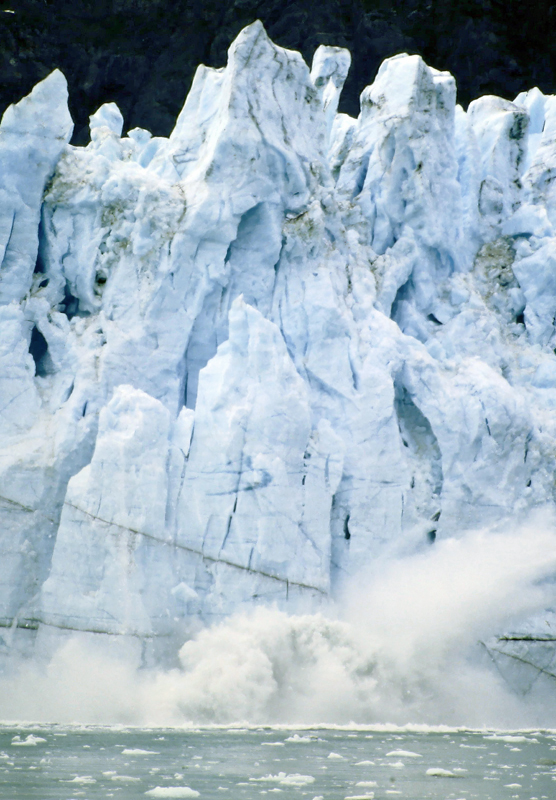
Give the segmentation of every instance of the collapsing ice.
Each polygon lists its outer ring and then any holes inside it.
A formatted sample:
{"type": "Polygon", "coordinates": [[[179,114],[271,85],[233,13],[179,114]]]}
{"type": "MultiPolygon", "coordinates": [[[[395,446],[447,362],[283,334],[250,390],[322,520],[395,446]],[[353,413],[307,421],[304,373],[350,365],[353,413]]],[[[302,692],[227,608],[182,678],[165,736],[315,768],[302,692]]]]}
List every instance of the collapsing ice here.
{"type": "MultiPolygon", "coordinates": [[[[247,27],[231,46],[226,69],[199,68],[174,131],[167,140],[135,128],[122,138],[123,119],[114,103],[105,104],[91,118],[91,144],[73,148],[65,78],[56,70],[19,103],[6,110],[0,128],[0,495],[0,626],[0,653],[46,651],[76,630],[135,641],[147,662],[167,657],[199,625],[260,602],[292,612],[314,611],[340,595],[349,576],[381,557],[397,558],[471,529],[526,517],[533,508],[554,505],[556,374],[556,98],[534,89],[511,102],[483,96],[464,111],[456,105],[454,78],[426,66],[419,56],[398,55],[383,62],[374,83],[363,92],[358,120],[335,112],[351,58],[343,48],[318,47],[310,73],[300,55],[273,45],[259,22],[247,27]]],[[[531,635],[555,618],[550,610],[528,624],[531,635]]],[[[555,648],[542,667],[554,673],[555,648]]]]}

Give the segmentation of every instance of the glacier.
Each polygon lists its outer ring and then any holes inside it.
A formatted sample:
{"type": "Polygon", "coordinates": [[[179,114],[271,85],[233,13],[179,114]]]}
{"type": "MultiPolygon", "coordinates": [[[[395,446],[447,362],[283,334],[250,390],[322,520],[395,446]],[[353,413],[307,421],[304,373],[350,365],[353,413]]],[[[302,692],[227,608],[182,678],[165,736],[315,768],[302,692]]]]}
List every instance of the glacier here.
{"type": "MultiPolygon", "coordinates": [[[[123,136],[124,120],[115,103],[104,104],[90,119],[91,144],[74,148],[65,78],[56,70],[2,116],[0,133],[0,658],[51,651],[74,634],[123,640],[140,649],[145,663],[163,661],[203,626],[259,603],[298,615],[326,609],[365,565],[422,552],[479,528],[511,525],[555,504],[556,424],[556,98],[532,88],[512,101],[482,96],[465,111],[457,104],[454,78],[405,53],[387,59],[363,94],[357,120],[336,111],[350,63],[348,50],[321,45],[310,70],[298,53],[275,46],[258,21],[239,33],[224,69],[200,67],[169,139],[135,128],[123,136]]],[[[556,621],[554,602],[527,625],[530,637],[540,629],[545,673],[556,660],[556,649],[544,635],[556,621]]]]}

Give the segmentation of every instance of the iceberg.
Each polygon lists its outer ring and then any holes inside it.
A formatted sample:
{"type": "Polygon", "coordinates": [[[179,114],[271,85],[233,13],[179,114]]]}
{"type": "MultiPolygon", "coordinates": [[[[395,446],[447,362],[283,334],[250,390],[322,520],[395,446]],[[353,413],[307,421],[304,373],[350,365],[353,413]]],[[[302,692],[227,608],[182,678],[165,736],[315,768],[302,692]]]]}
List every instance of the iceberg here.
{"type": "Polygon", "coordinates": [[[275,46],[258,21],[238,34],[224,69],[198,68],[185,105],[168,140],[137,128],[122,136],[124,121],[115,103],[104,104],[91,118],[89,145],[72,147],[65,78],[57,70],[2,116],[0,138],[0,654],[27,654],[77,633],[139,642],[147,659],[165,657],[200,625],[256,604],[271,604],[290,613],[315,612],[340,596],[351,575],[378,558],[424,551],[437,540],[527,517],[537,508],[553,508],[556,461],[556,196],[554,192],[556,98],[532,89],[512,101],[480,97],[465,111],[457,105],[453,76],[427,66],[420,56],[401,54],[385,60],[373,84],[363,91],[358,119],[336,112],[351,55],[341,48],[319,46],[311,70],[298,53],[275,46]]]}

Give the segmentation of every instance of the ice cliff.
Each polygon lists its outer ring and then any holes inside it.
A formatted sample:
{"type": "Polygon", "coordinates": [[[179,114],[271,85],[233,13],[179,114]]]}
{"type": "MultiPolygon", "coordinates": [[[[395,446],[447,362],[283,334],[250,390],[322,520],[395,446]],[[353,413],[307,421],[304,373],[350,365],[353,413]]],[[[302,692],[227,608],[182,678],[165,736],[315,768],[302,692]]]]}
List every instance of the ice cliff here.
{"type": "Polygon", "coordinates": [[[273,603],[289,611],[315,610],[340,593],[346,577],[379,556],[409,553],[481,526],[522,518],[538,507],[553,505],[556,462],[556,98],[532,89],[512,102],[485,96],[461,110],[453,78],[404,53],[387,60],[363,95],[358,119],[335,113],[351,57],[341,48],[318,47],[311,71],[298,54],[273,45],[260,23],[253,23],[232,44],[226,69],[199,67],[185,105],[168,140],[137,128],[122,136],[124,120],[115,103],[104,104],[91,118],[91,144],[73,148],[65,78],[56,71],[4,114],[0,128],[0,626],[0,649],[28,652],[37,636],[47,641],[78,630],[137,638],[158,652],[196,627],[252,603],[273,603]]]}

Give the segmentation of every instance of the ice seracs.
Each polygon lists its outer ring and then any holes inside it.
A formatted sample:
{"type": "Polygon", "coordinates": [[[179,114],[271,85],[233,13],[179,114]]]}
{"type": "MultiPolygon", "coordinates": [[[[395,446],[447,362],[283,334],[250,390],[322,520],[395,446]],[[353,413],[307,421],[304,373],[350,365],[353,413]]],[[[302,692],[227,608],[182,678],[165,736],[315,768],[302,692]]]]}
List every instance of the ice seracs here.
{"type": "Polygon", "coordinates": [[[61,72],[55,70],[50,76],[36,86],[31,93],[17,104],[9,106],[3,116],[0,128],[0,259],[1,268],[0,302],[4,305],[12,301],[21,301],[29,290],[37,258],[39,224],[43,193],[47,182],[51,178],[59,158],[73,131],[73,124],[67,106],[68,94],[66,81],[61,72]]]}
{"type": "Polygon", "coordinates": [[[65,82],[57,71],[6,112],[1,125],[0,266],[0,621],[14,650],[77,630],[153,642],[181,640],[192,626],[258,602],[274,602],[289,610],[314,609],[340,594],[344,579],[377,556],[425,549],[437,538],[527,514],[534,507],[554,504],[556,369],[554,318],[556,314],[556,202],[551,187],[555,99],[532,89],[512,103],[491,96],[474,101],[467,112],[456,106],[455,81],[411,54],[386,59],[373,84],[363,91],[358,119],[335,113],[351,57],[341,48],[319,47],[311,71],[298,54],[273,45],[259,22],[240,33],[222,70],[200,66],[175,128],[168,140],[137,128],[122,136],[125,122],[114,103],[105,104],[91,118],[91,143],[73,148],[65,82]]]}

